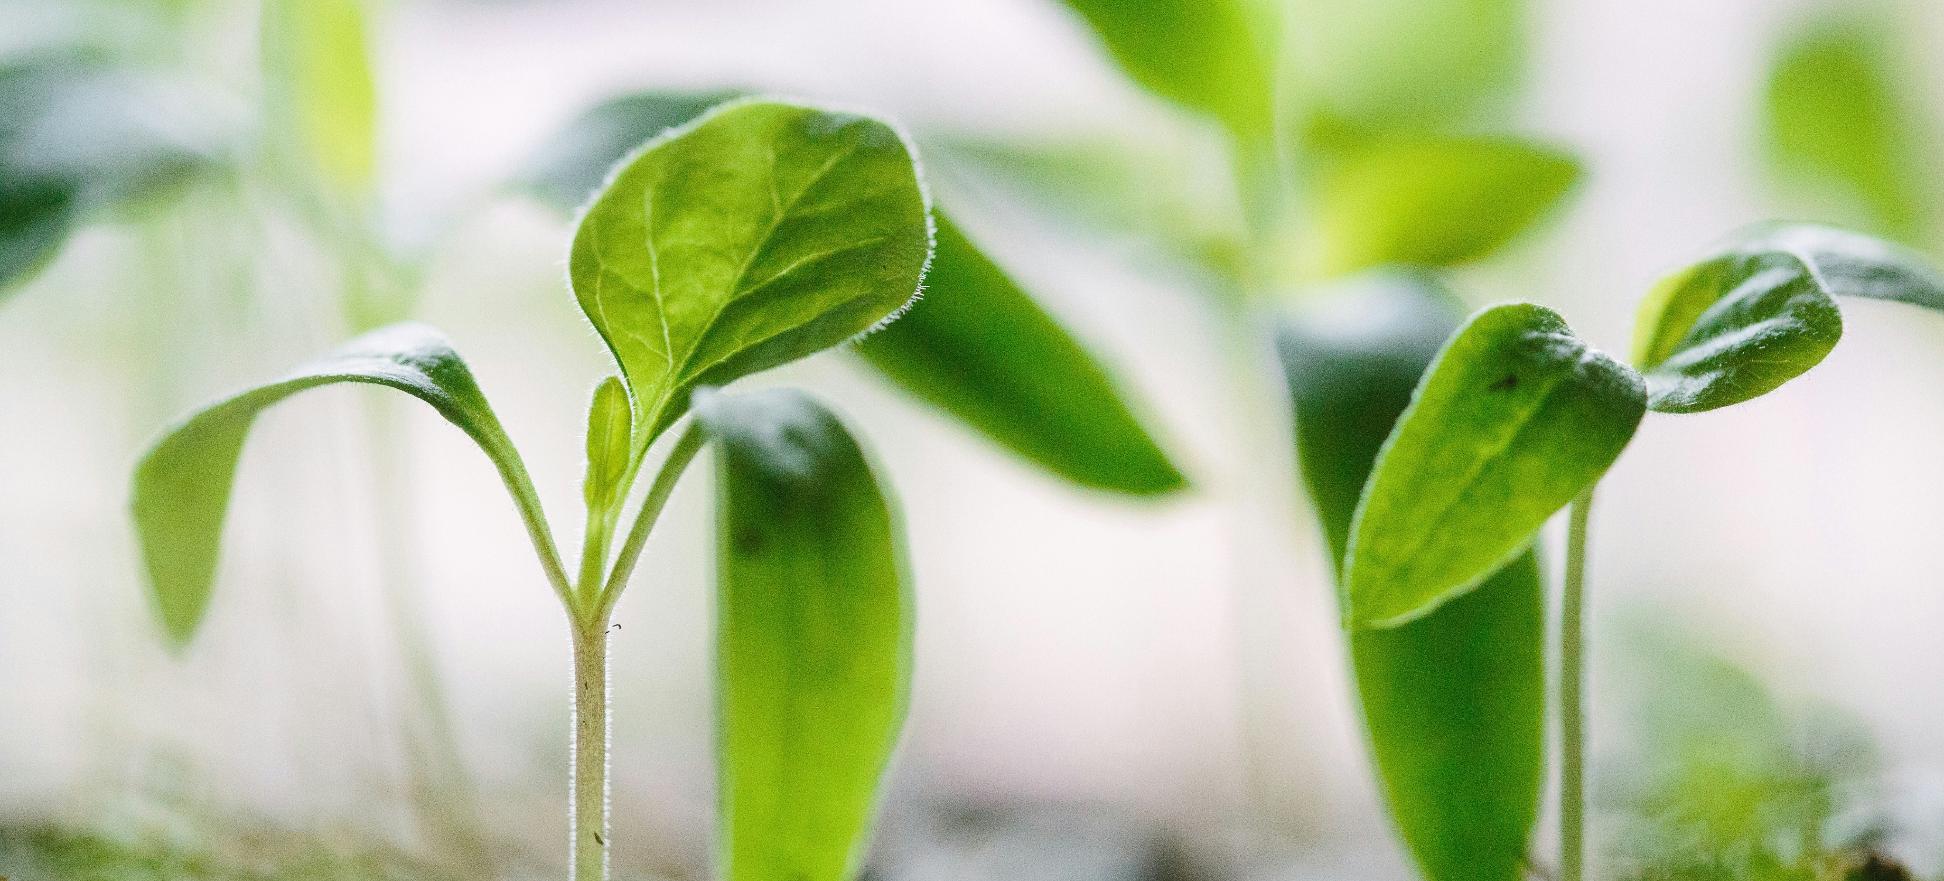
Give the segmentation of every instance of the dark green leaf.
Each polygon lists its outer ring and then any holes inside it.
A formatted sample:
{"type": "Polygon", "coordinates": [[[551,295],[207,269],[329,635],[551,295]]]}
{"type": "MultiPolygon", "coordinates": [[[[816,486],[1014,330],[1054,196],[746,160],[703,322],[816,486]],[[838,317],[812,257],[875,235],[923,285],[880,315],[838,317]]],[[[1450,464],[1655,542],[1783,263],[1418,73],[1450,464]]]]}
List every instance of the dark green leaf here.
{"type": "Polygon", "coordinates": [[[368,45],[365,0],[270,0],[264,4],[262,19],[264,55],[270,111],[282,120],[293,147],[321,179],[344,191],[361,192],[372,186],[377,166],[377,94],[368,45]]]}
{"type": "Polygon", "coordinates": [[[590,403],[586,436],[587,463],[583,489],[586,506],[590,512],[606,511],[617,505],[632,464],[632,405],[620,380],[611,376],[602,380],[595,390],[590,403]]]}
{"type": "Polygon", "coordinates": [[[1289,59],[1295,73],[1290,87],[1308,115],[1330,116],[1383,130],[1439,128],[1471,119],[1516,85],[1524,66],[1527,24],[1526,0],[1300,0],[1291,4],[1289,59]]]}
{"type": "Polygon", "coordinates": [[[1308,261],[1316,274],[1329,276],[1390,263],[1439,266],[1475,260],[1500,249],[1534,224],[1561,201],[1581,175],[1579,165],[1569,154],[1539,144],[1503,138],[1428,137],[1381,141],[1350,152],[1324,168],[1315,194],[1315,236],[1308,261]]]}
{"type": "Polygon", "coordinates": [[[644,91],[617,96],[601,103],[576,117],[539,149],[522,176],[521,183],[547,203],[566,210],[583,205],[598,190],[616,164],[660,133],[687,123],[713,107],[739,96],[738,92],[724,90],[699,91],[644,91]]]}
{"type": "Polygon", "coordinates": [[[1787,252],[1804,261],[1832,296],[1894,301],[1944,311],[1944,278],[1929,258],[1915,250],[1874,237],[1829,226],[1794,223],[1758,225],[1747,232],[1737,251],[1751,254],[1773,251],[1787,252]]]}
{"type": "Polygon", "coordinates": [[[572,249],[569,272],[581,306],[614,353],[635,401],[638,449],[681,415],[695,386],[721,384],[844,342],[897,314],[915,296],[930,250],[928,208],[908,145],[897,131],[873,119],[766,101],[732,102],[663,137],[622,168],[584,215],[572,249]]]}
{"type": "Polygon", "coordinates": [[[810,398],[791,390],[742,395],[698,394],[697,415],[716,443],[718,478],[718,732],[723,874],[727,881],[849,881],[854,878],[876,807],[880,782],[903,725],[911,672],[911,598],[904,582],[898,523],[869,463],[838,419],[810,398]]]}
{"type": "Polygon", "coordinates": [[[1266,137],[1273,127],[1272,98],[1274,91],[1273,41],[1269,37],[1281,23],[1265,19],[1269,12],[1243,0],[1067,0],[1065,4],[1088,22],[1109,53],[1131,79],[1152,92],[1179,105],[1214,116],[1239,135],[1251,139],[1266,137]]]}
{"type": "Polygon", "coordinates": [[[257,387],[207,407],[166,432],[144,456],[134,475],[132,511],[153,593],[163,624],[174,643],[187,643],[206,612],[216,567],[222,530],[241,449],[259,412],[301,391],[338,383],[367,383],[393,388],[422,400],[471,437],[491,459],[527,517],[529,530],[537,528],[539,505],[520,458],[466,366],[441,333],[424,325],[402,324],[371,332],[276,382],[257,387]]]}
{"type": "Polygon", "coordinates": [[[936,251],[923,299],[898,321],[864,340],[858,350],[871,364],[918,397],[958,417],[1021,456],[1081,485],[1137,495],[1168,493],[1184,487],[1184,479],[1125,402],[1107,370],[943,216],[939,214],[936,251]]]}
{"type": "MultiPolygon", "coordinates": [[[[1520,878],[1540,796],[1545,726],[1544,607],[1542,583],[1536,557],[1528,551],[1474,590],[1412,623],[1388,630],[1354,630],[1349,634],[1352,661],[1371,749],[1393,819],[1428,881],[1513,881],[1520,878]]],[[[1456,300],[1428,275],[1386,274],[1359,278],[1284,325],[1279,345],[1295,409],[1299,464],[1339,573],[1342,569],[1354,510],[1373,463],[1426,368],[1463,317],[1456,300]]]]}
{"type": "Polygon", "coordinates": [[[1852,9],[1816,22],[1792,36],[1781,48],[1767,84],[1764,112],[1768,152],[1776,170],[1797,182],[1836,196],[1876,231],[1906,239],[1918,236],[1936,190],[1926,154],[1923,107],[1902,90],[1894,43],[1896,35],[1887,23],[1852,9]]]}
{"type": "Polygon", "coordinates": [[[1391,627],[1417,619],[1471,589],[1519,555],[1548,518],[1599,479],[1628,443],[1645,410],[1645,386],[1634,371],[1585,345],[1553,311],[1528,303],[1491,307],[1474,316],[1442,350],[1380,454],[1353,521],[1344,578],[1352,626],[1391,627]]]}

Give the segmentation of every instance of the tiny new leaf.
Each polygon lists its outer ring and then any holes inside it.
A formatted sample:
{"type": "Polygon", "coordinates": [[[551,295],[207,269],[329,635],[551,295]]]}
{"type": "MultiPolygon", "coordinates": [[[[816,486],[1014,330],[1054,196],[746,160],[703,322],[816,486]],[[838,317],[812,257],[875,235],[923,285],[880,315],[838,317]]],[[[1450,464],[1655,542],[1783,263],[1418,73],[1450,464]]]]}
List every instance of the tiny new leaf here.
{"type": "Polygon", "coordinates": [[[924,298],[894,324],[864,340],[858,350],[873,366],[924,400],[958,417],[1020,456],[1078,484],[1133,495],[1159,495],[1184,488],[1184,478],[1127,405],[1107,370],[941,214],[938,219],[937,247],[924,298]]]}
{"type": "Polygon", "coordinates": [[[1415,620],[1472,589],[1521,554],[1547,519],[1597,480],[1624,450],[1645,411],[1645,386],[1637,373],[1584,344],[1555,312],[1532,304],[1509,304],[1489,308],[1475,315],[1449,342],[1420,383],[1409,406],[1380,453],[1353,520],[1344,576],[1348,622],[1355,627],[1392,627],[1415,620]]]}
{"type": "Polygon", "coordinates": [[[1322,167],[1316,193],[1315,239],[1307,245],[1307,262],[1315,273],[1325,277],[1390,263],[1430,266],[1450,265],[1482,258],[1505,246],[1559,204],[1582,174],[1578,162],[1568,154],[1544,145],[1507,138],[1461,137],[1416,137],[1379,141],[1350,150],[1322,167]]]}
{"type": "Polygon", "coordinates": [[[622,166],[586,212],[573,241],[569,275],[581,306],[618,361],[635,403],[636,448],[641,449],[683,413],[696,386],[717,385],[842,343],[893,317],[915,297],[931,249],[928,208],[910,149],[897,130],[866,117],[768,101],[733,101],[658,139],[622,166]]]}
{"type": "Polygon", "coordinates": [[[904,574],[899,524],[868,460],[837,417],[801,392],[775,390],[735,396],[709,392],[697,396],[696,415],[715,443],[718,493],[717,675],[721,875],[728,881],[850,881],[855,875],[877,804],[879,784],[903,728],[911,671],[912,605],[904,574]]]}
{"type": "Polygon", "coordinates": [[[425,325],[401,324],[375,330],[275,382],[259,386],[204,408],[167,431],[145,454],[134,473],[132,511],[154,600],[167,634],[178,647],[189,642],[206,612],[215,574],[222,531],[242,447],[257,416],[267,408],[299,392],[336,383],[363,383],[389,387],[422,400],[472,438],[492,461],[519,506],[533,541],[557,586],[563,583],[551,540],[540,517],[539,502],[520,457],[489,406],[472,375],[443,334],[425,325]]]}
{"type": "Polygon", "coordinates": [[[1817,365],[1835,345],[1843,332],[1836,296],[1903,302],[1944,311],[1944,278],[1914,251],[1875,238],[1835,228],[1804,224],[1769,224],[1752,228],[1722,253],[1665,278],[1643,302],[1636,327],[1635,360],[1647,374],[1652,409],[1668,412],[1700,412],[1734,404],[1763,395],[1817,365]]]}
{"type": "Polygon", "coordinates": [[[590,402],[585,442],[587,459],[583,490],[584,500],[590,514],[609,511],[621,502],[620,495],[632,464],[632,406],[624,386],[617,377],[610,376],[603,379],[597,386],[590,402]]]}
{"type": "MultiPolygon", "coordinates": [[[[1409,624],[1388,630],[1362,629],[1349,632],[1352,663],[1371,750],[1391,815],[1428,881],[1514,881],[1521,877],[1540,798],[1545,734],[1544,593],[1536,556],[1529,550],[1470,593],[1409,624]]],[[[1358,495],[1382,446],[1431,360],[1464,317],[1457,301],[1429,275],[1397,273],[1357,277],[1285,323],[1278,341],[1295,410],[1299,465],[1340,574],[1358,495]]]]}

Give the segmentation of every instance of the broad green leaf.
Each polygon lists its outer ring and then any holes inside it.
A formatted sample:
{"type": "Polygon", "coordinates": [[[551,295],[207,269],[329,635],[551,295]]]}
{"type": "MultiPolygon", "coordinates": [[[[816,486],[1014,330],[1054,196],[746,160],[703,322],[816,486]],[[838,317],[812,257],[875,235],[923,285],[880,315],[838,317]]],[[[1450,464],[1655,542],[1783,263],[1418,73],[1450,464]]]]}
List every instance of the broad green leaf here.
{"type": "Polygon", "coordinates": [[[1522,553],[1548,518],[1598,480],[1626,446],[1645,411],[1645,384],[1632,370],[1584,344],[1553,311],[1528,303],[1489,307],[1467,322],[1440,353],[1380,454],[1353,521],[1344,576],[1350,624],[1360,627],[1392,627],[1415,620],[1470,590],[1522,553]]]}
{"type": "Polygon", "coordinates": [[[1307,247],[1310,271],[1325,277],[1390,263],[1441,266],[1479,259],[1503,247],[1557,206],[1580,176],[1580,166],[1570,155],[1547,146],[1512,139],[1469,137],[1423,137],[1381,141],[1349,152],[1322,168],[1315,192],[1314,238],[1307,247]]]}
{"type": "Polygon", "coordinates": [[[144,455],[134,475],[132,510],[153,595],[166,632],[177,645],[187,644],[207,610],[237,463],[249,431],[259,412],[301,391],[339,383],[365,383],[389,387],[421,399],[472,438],[489,457],[527,516],[529,531],[536,529],[539,506],[522,462],[463,361],[440,332],[424,325],[399,324],[371,332],[277,381],[253,388],[203,409],[167,431],[144,455]]]}
{"type": "MultiPolygon", "coordinates": [[[[1513,881],[1520,878],[1541,792],[1545,729],[1544,606],[1542,581],[1535,555],[1527,551],[1468,594],[1409,624],[1387,630],[1351,630],[1348,639],[1369,745],[1393,819],[1428,881],[1513,881]]],[[[1279,345],[1293,401],[1299,465],[1339,573],[1342,569],[1354,510],[1373,463],[1426,368],[1463,317],[1457,301],[1429,276],[1396,273],[1358,278],[1283,325],[1279,345]]]]}
{"type": "Polygon", "coordinates": [[[587,459],[583,491],[585,503],[590,513],[609,510],[617,505],[632,464],[632,405],[620,380],[610,375],[597,385],[590,404],[585,442],[587,459]]]}
{"type": "Polygon", "coordinates": [[[651,440],[684,412],[694,387],[720,384],[845,342],[896,315],[916,294],[931,247],[926,201],[908,145],[896,130],[870,118],[766,101],[729,103],[664,136],[621,168],[583,216],[570,253],[570,276],[580,304],[619,362],[636,404],[637,449],[651,440]]]}
{"type": "Polygon", "coordinates": [[[698,91],[646,91],[618,95],[583,112],[554,135],[535,153],[519,182],[548,204],[567,209],[581,207],[600,187],[617,163],[664,131],[687,123],[711,108],[740,96],[738,92],[726,90],[698,91]]]}
{"type": "Polygon", "coordinates": [[[1108,371],[941,214],[934,258],[923,299],[896,322],[864,340],[858,350],[875,367],[920,398],[958,417],[1015,453],[1081,485],[1136,495],[1165,494],[1185,487],[1185,480],[1125,401],[1108,371]]]}
{"type": "Polygon", "coordinates": [[[176,185],[213,160],[205,134],[192,128],[205,117],[169,85],[61,53],[0,66],[0,291],[24,281],[53,257],[74,227],[93,213],[115,204],[141,200],[176,185]]]}
{"type": "Polygon", "coordinates": [[[322,179],[345,192],[361,193],[373,184],[377,165],[377,91],[370,61],[366,0],[266,0],[262,12],[263,48],[271,112],[288,126],[293,146],[322,179]]]}
{"type": "Polygon", "coordinates": [[[1873,230],[1907,240],[1920,235],[1936,192],[1935,179],[1928,171],[1923,107],[1903,90],[1893,44],[1896,36],[1886,22],[1852,10],[1823,19],[1792,35],[1781,47],[1768,80],[1763,109],[1767,151],[1777,173],[1846,201],[1840,206],[1857,212],[1873,230]]]}
{"type": "Polygon", "coordinates": [[[1293,74],[1292,91],[1307,116],[1329,116],[1382,130],[1438,128],[1470,120],[1517,86],[1525,63],[1527,0],[1292,0],[1289,58],[1293,74]]]}
{"type": "Polygon", "coordinates": [[[1279,23],[1270,19],[1272,13],[1245,0],[1067,0],[1064,4],[1084,19],[1101,41],[1108,53],[1133,81],[1157,95],[1189,109],[1212,115],[1245,140],[1267,137],[1273,128],[1274,63],[1272,46],[1279,23]]]}
{"type": "Polygon", "coordinates": [[[696,413],[717,446],[718,519],[717,673],[721,876],[729,881],[849,881],[855,876],[877,803],[880,783],[904,722],[911,671],[912,604],[903,574],[900,527],[868,460],[837,418],[807,396],[793,391],[768,391],[749,395],[699,394],[696,413]]]}

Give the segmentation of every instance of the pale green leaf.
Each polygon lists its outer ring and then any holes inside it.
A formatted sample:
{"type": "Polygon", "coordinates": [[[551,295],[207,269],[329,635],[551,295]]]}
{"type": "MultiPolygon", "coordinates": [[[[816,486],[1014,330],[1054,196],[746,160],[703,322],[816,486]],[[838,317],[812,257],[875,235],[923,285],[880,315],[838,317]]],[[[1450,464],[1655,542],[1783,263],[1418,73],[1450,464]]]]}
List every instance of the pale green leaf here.
{"type": "Polygon", "coordinates": [[[896,315],[916,294],[931,245],[927,206],[911,153],[897,130],[865,117],[767,101],[741,101],[722,107],[662,137],[624,165],[583,216],[570,256],[570,276],[581,306],[613,352],[636,402],[637,447],[651,440],[684,412],[694,387],[720,384],[842,343],[896,315]]]}
{"type": "Polygon", "coordinates": [[[583,489],[584,499],[589,512],[604,512],[618,504],[632,465],[632,404],[622,383],[617,377],[609,376],[598,384],[590,402],[585,440],[587,461],[583,489]]]}
{"type": "Polygon", "coordinates": [[[1580,176],[1580,166],[1570,155],[1550,147],[1515,139],[1476,137],[1417,137],[1377,141],[1341,156],[1321,169],[1314,194],[1314,230],[1305,261],[1314,275],[1329,276],[1390,263],[1437,266],[1467,262],[1492,254],[1528,230],[1560,203],[1580,176]]]}
{"type": "Polygon", "coordinates": [[[366,0],[266,0],[262,12],[264,65],[268,75],[266,85],[271,115],[283,123],[294,150],[323,180],[344,191],[360,194],[372,185],[377,167],[377,92],[370,54],[366,0]]]}
{"type": "Polygon", "coordinates": [[[700,394],[696,414],[715,442],[718,489],[717,675],[721,876],[729,881],[852,881],[876,810],[880,783],[904,722],[911,671],[912,604],[903,574],[899,524],[869,462],[839,420],[812,399],[791,390],[742,395],[700,394]]]}
{"type": "Polygon", "coordinates": [[[1470,590],[1522,553],[1548,518],[1598,480],[1626,446],[1645,411],[1645,384],[1632,370],[1585,345],[1552,310],[1528,304],[1494,306],[1475,315],[1448,343],[1415,391],[1411,403],[1382,449],[1353,521],[1344,576],[1350,624],[1361,627],[1390,627],[1416,620],[1470,590]]]}
{"type": "Polygon", "coordinates": [[[154,599],[168,635],[178,646],[190,640],[206,612],[216,569],[221,536],[239,457],[251,426],[261,411],[299,392],[336,383],[366,383],[392,388],[422,400],[472,438],[492,461],[527,519],[527,526],[551,574],[559,569],[539,514],[539,504],[518,453],[485,400],[469,370],[441,333],[427,326],[403,323],[371,332],[275,382],[256,387],[205,408],[168,430],[144,455],[134,475],[132,511],[154,599]]]}
{"type": "Polygon", "coordinates": [[[1269,11],[1245,0],[1065,0],[1066,6],[1085,19],[1116,63],[1139,85],[1175,104],[1216,117],[1245,140],[1267,137],[1273,126],[1274,63],[1275,30],[1280,26],[1269,11]]]}
{"type": "Polygon", "coordinates": [[[1291,91],[1307,116],[1323,116],[1378,130],[1426,130],[1468,121],[1501,100],[1519,82],[1525,63],[1528,24],[1527,0],[1291,0],[1289,61],[1293,72],[1291,91]]]}
{"type": "MultiPolygon", "coordinates": [[[[1428,881],[1515,881],[1520,878],[1540,796],[1545,734],[1544,599],[1537,558],[1528,551],[1468,594],[1411,623],[1388,630],[1361,629],[1350,632],[1351,657],[1370,747],[1392,818],[1428,881]]],[[[1355,506],[1375,459],[1427,367],[1464,316],[1458,303],[1436,280],[1421,274],[1387,273],[1357,278],[1311,303],[1282,327],[1279,346],[1294,406],[1298,464],[1338,569],[1342,568],[1355,506]]]]}
{"type": "Polygon", "coordinates": [[[924,298],[896,322],[863,341],[858,350],[874,366],[920,398],[956,416],[1019,455],[1081,485],[1136,495],[1166,494],[1185,487],[1184,478],[1136,416],[1106,368],[1062,328],[950,222],[939,215],[936,250],[924,298]]]}

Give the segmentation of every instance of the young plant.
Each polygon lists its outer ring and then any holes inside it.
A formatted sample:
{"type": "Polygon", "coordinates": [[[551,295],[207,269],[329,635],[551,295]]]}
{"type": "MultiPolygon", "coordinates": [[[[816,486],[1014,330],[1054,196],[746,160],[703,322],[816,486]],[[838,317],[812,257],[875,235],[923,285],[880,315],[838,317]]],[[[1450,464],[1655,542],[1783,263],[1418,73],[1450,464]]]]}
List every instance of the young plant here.
{"type": "Polygon", "coordinates": [[[466,365],[438,331],[412,323],[380,328],[282,379],[209,406],[168,431],[142,460],[135,475],[133,510],[158,611],[172,643],[185,646],[206,616],[238,454],[258,413],[307,388],[349,382],[392,387],[428,404],[473,439],[497,469],[522,519],[545,577],[568,616],[575,685],[570,819],[571,879],[602,881],[608,877],[609,622],[667,499],[702,446],[715,442],[718,492],[717,730],[722,876],[737,881],[780,878],[841,881],[854,873],[884,768],[901,728],[909,679],[911,611],[893,511],[867,459],[836,416],[803,394],[781,391],[731,396],[712,388],[842,343],[894,318],[915,296],[931,250],[929,209],[910,148],[899,132],[870,118],[762,100],[730,103],[654,141],[618,166],[580,221],[569,261],[574,293],[620,368],[596,387],[588,415],[584,537],[578,566],[564,564],[525,466],[466,365]],[[639,475],[654,474],[618,546],[614,542],[639,475]]]}
{"type": "MultiPolygon", "coordinates": [[[[1507,564],[1526,553],[1551,515],[1571,503],[1559,636],[1560,808],[1559,878],[1580,881],[1584,873],[1584,614],[1589,518],[1596,483],[1626,447],[1645,412],[1693,413],[1726,407],[1767,393],[1818,364],[1842,335],[1836,296],[1896,300],[1944,310],[1944,279],[1903,248],[1850,232],[1810,225],[1768,225],[1745,232],[1719,254],[1663,279],[1641,305],[1632,367],[1603,355],[1577,338],[1555,312],[1530,304],[1500,305],[1478,312],[1451,338],[1429,366],[1378,455],[1349,526],[1343,576],[1347,624],[1357,632],[1399,632],[1474,594],[1507,564]]],[[[1479,621],[1468,639],[1487,645],[1496,621],[1479,621]]]]}

